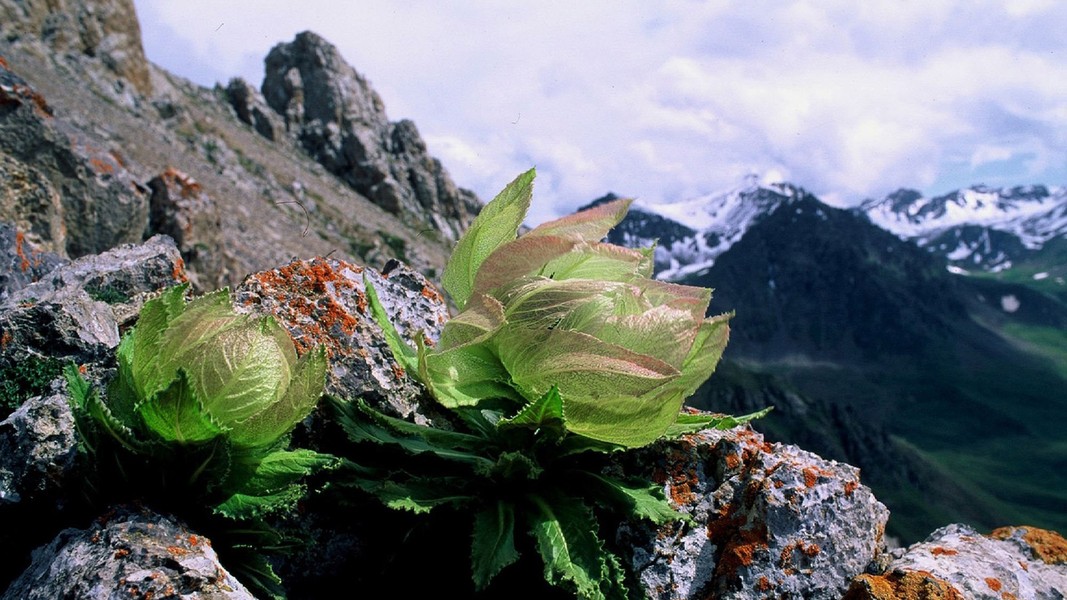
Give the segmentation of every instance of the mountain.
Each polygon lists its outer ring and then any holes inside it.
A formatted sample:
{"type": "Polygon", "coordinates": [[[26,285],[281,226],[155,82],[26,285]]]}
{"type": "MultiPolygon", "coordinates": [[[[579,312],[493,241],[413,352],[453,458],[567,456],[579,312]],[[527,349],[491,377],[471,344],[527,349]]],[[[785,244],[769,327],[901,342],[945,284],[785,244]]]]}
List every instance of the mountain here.
{"type": "Polygon", "coordinates": [[[972,187],[929,199],[917,191],[901,189],[882,199],[868,199],[855,210],[865,215],[875,224],[946,258],[950,264],[960,269],[1000,272],[1033,257],[1050,241],[1067,236],[1067,188],[1033,185],[1008,188],[972,187]]]}
{"type": "Polygon", "coordinates": [[[441,271],[452,244],[481,206],[474,194],[455,185],[439,160],[431,156],[414,122],[388,120],[384,105],[367,78],[348,65],[330,43],[309,31],[275,47],[266,58],[266,78],[258,88],[238,78],[209,90],[160,69],[145,58],[132,0],[58,0],[46,3],[0,0],[0,181],[18,182],[21,192],[0,197],[0,220],[11,221],[33,246],[68,260],[164,232],[177,240],[193,284],[203,291],[239,283],[245,275],[286,263],[294,257],[327,255],[379,266],[391,257],[401,259],[430,275],[441,271]]]}
{"type": "MultiPolygon", "coordinates": [[[[674,279],[698,272],[711,266],[716,258],[737,242],[756,221],[796,197],[801,191],[787,183],[762,186],[752,184],[724,193],[703,196],[677,203],[651,205],[635,202],[626,218],[608,236],[609,242],[631,247],[646,247],[656,243],[655,267],[659,279],[674,279]]],[[[591,206],[616,198],[613,193],[586,205],[591,206]]]]}
{"type": "Polygon", "coordinates": [[[888,526],[893,534],[909,541],[938,525],[957,519],[992,527],[1011,517],[1063,527],[1067,523],[1057,507],[1067,501],[1067,478],[1059,475],[1067,455],[1057,440],[1067,401],[1057,390],[1067,389],[1067,335],[1067,303],[1028,285],[987,277],[961,277],[949,271],[946,259],[875,225],[862,211],[835,209],[794,185],[746,188],[664,208],[640,206],[620,224],[611,241],[642,245],[666,232],[656,266],[673,281],[715,288],[712,311],[736,311],[722,369],[689,401],[696,407],[717,410],[750,410],[769,403],[779,410],[755,426],[775,439],[796,443],[863,468],[866,479],[895,513],[888,526]],[[692,263],[680,249],[693,250],[692,263]]]}

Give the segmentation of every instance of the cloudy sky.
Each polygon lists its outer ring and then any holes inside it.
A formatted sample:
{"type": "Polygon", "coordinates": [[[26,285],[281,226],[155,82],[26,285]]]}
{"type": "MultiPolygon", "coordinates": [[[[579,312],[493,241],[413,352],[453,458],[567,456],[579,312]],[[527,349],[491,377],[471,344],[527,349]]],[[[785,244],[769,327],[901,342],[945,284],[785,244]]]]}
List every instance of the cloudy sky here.
{"type": "Polygon", "coordinates": [[[488,200],[515,175],[533,165],[538,168],[532,223],[569,210],[609,191],[651,202],[668,202],[736,187],[753,172],[768,181],[788,180],[842,206],[908,186],[933,195],[968,185],[1067,184],[1067,3],[1049,0],[690,1],[602,0],[521,2],[425,0],[254,0],[135,0],[149,60],[207,87],[237,75],[258,86],[263,76],[263,59],[272,46],[308,29],[330,40],[383,97],[390,119],[411,118],[456,181],[488,200]]]}

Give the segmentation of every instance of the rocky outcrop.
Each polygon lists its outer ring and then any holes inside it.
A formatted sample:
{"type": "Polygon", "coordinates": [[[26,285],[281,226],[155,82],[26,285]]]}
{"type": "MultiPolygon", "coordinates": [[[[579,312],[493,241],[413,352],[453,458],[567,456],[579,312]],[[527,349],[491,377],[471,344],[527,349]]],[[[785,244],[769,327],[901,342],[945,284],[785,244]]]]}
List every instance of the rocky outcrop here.
{"type": "Polygon", "coordinates": [[[62,216],[62,203],[59,195],[49,180],[38,170],[6,154],[0,154],[0,216],[12,223],[25,239],[39,249],[51,252],[65,252],[66,231],[62,216]]]}
{"type": "Polygon", "coordinates": [[[59,598],[110,599],[118,598],[165,599],[194,598],[220,600],[254,600],[252,594],[221,565],[209,541],[173,518],[147,512],[124,509],[101,517],[87,529],[65,529],[49,544],[34,552],[32,564],[7,590],[0,600],[53,600],[59,598]]]}
{"type": "Polygon", "coordinates": [[[135,10],[133,0],[0,0],[0,35],[11,41],[42,41],[58,55],[69,54],[83,55],[100,61],[116,76],[127,82],[140,94],[147,95],[152,91],[148,62],[144,54],[140,29],[135,10]]]}
{"type": "Polygon", "coordinates": [[[884,575],[860,575],[852,584],[844,600],[888,600],[892,598],[912,597],[933,600],[988,600],[1061,599],[1067,597],[1067,540],[1057,533],[1033,527],[1002,527],[985,536],[965,525],[955,524],[934,531],[924,542],[911,545],[891,562],[884,575]]]}
{"type": "Polygon", "coordinates": [[[673,524],[657,530],[623,529],[620,545],[633,548],[632,566],[648,597],[659,600],[711,598],[736,599],[789,598],[839,598],[854,577],[884,553],[883,535],[889,512],[860,481],[857,468],[826,460],[793,446],[766,443],[758,432],[744,428],[727,431],[707,431],[659,444],[642,453],[636,464],[646,465],[646,474],[664,485],[666,493],[677,509],[693,518],[694,524],[673,524]]]}
{"type": "Polygon", "coordinates": [[[102,252],[119,244],[140,241],[146,229],[148,214],[148,199],[144,189],[127,169],[120,153],[98,142],[93,137],[65,121],[54,118],[47,102],[20,77],[0,63],[0,155],[8,157],[1,163],[15,181],[25,180],[31,189],[25,191],[15,189],[3,193],[18,196],[16,201],[0,203],[0,219],[27,223],[29,231],[53,244],[65,238],[65,248],[54,248],[72,257],[102,252]],[[45,211],[32,218],[27,215],[28,203],[40,205],[45,211]],[[51,195],[53,191],[59,195],[58,204],[51,195]]]}
{"type": "Polygon", "coordinates": [[[266,58],[266,75],[261,89],[267,103],[284,118],[287,128],[313,158],[356,190],[389,212],[405,216],[435,229],[448,239],[456,240],[480,208],[474,193],[456,187],[440,162],[428,154],[425,144],[412,121],[389,122],[381,99],[366,79],[345,62],[334,46],[314,33],[303,32],[293,42],[276,45],[266,58]]]}
{"type": "Polygon", "coordinates": [[[230,275],[224,257],[221,235],[221,219],[215,203],[204,191],[201,185],[187,174],[172,167],[147,183],[151,193],[148,233],[167,235],[174,240],[188,269],[190,281],[200,290],[206,291],[222,287],[230,275]]]}
{"type": "Polygon", "coordinates": [[[245,123],[252,126],[260,135],[271,141],[279,140],[284,131],[284,124],[279,117],[267,104],[260,92],[241,78],[232,78],[226,87],[225,93],[238,118],[245,123]]]}

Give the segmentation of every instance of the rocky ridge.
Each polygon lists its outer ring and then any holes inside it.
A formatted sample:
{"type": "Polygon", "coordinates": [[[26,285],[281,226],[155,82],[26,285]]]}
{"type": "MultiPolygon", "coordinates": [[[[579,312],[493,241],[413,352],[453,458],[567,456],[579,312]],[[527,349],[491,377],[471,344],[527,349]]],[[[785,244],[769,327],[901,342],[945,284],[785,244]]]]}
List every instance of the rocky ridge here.
{"type": "Polygon", "coordinates": [[[70,259],[165,232],[177,238],[192,281],[202,290],[238,283],[246,275],[302,256],[327,255],[379,265],[398,257],[427,273],[440,273],[451,242],[479,209],[474,195],[456,186],[409,122],[389,123],[382,109],[354,122],[344,117],[358,106],[381,104],[365,79],[342,61],[331,45],[310,33],[299,37],[305,44],[283,44],[289,71],[299,74],[300,92],[285,101],[311,117],[307,122],[288,121],[272,108],[259,90],[239,80],[208,90],[171,75],[145,60],[135,13],[131,4],[92,0],[53,3],[0,1],[0,181],[11,182],[0,197],[0,219],[15,222],[25,237],[45,250],[70,259]],[[323,132],[321,153],[308,150],[313,131],[323,132]],[[196,198],[178,199],[196,188],[196,198]]]}

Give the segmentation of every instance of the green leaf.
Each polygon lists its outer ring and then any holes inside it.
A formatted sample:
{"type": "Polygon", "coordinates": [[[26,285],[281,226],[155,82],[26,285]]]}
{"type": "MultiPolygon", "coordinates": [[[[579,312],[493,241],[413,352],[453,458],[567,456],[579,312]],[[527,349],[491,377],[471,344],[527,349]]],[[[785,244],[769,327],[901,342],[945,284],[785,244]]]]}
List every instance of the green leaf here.
{"type": "Polygon", "coordinates": [[[620,479],[591,472],[583,472],[584,478],[590,487],[589,495],[614,505],[624,507],[629,517],[649,520],[658,525],[683,520],[690,520],[688,516],[675,510],[665,498],[662,486],[646,482],[627,482],[620,479]]]}
{"type": "Polygon", "coordinates": [[[607,574],[607,566],[603,555],[604,551],[597,535],[598,526],[591,509],[579,500],[558,496],[552,497],[552,502],[541,496],[533,496],[529,499],[534,503],[535,509],[531,515],[531,530],[544,563],[545,578],[551,584],[568,588],[580,598],[604,600],[605,596],[600,587],[607,574]]]}
{"type": "Polygon", "coordinates": [[[499,247],[515,239],[529,207],[532,194],[532,185],[536,174],[533,168],[518,177],[481,210],[465,234],[461,237],[451,255],[442,276],[443,287],[457,306],[462,310],[470,297],[474,286],[475,277],[483,261],[499,247]]]}
{"type": "Polygon", "coordinates": [[[352,441],[396,445],[409,454],[429,453],[451,461],[474,465],[483,469],[490,469],[494,463],[478,453],[485,450],[487,442],[478,436],[419,425],[385,415],[375,410],[361,400],[355,402],[335,400],[334,404],[339,412],[338,420],[352,441]]]}
{"type": "Polygon", "coordinates": [[[468,476],[415,476],[402,471],[381,472],[374,469],[369,469],[347,460],[342,465],[351,476],[337,479],[334,485],[340,488],[357,489],[372,495],[387,506],[396,510],[405,510],[419,514],[426,513],[441,505],[463,505],[481,500],[474,490],[472,478],[468,476]]]}
{"type": "Polygon", "coordinates": [[[493,578],[504,568],[515,562],[521,557],[515,546],[515,507],[509,502],[499,500],[475,514],[472,542],[472,574],[476,590],[480,591],[485,589],[493,578]]]}
{"type": "Polygon", "coordinates": [[[372,316],[377,324],[382,328],[383,334],[396,362],[407,372],[412,374],[419,373],[419,362],[415,350],[404,341],[390,319],[376,292],[375,288],[366,274],[364,280],[365,291],[372,316]]]}
{"type": "Polygon", "coordinates": [[[150,431],[166,441],[181,443],[191,443],[207,441],[223,433],[223,429],[212,420],[199,401],[184,369],[178,369],[177,375],[170,385],[145,401],[138,408],[140,413],[150,431]]]}
{"type": "Polygon", "coordinates": [[[537,429],[548,426],[555,426],[561,428],[565,422],[564,418],[563,401],[556,386],[552,388],[537,400],[527,404],[513,417],[500,420],[498,424],[499,429],[504,429],[520,427],[532,429],[537,429]]]}
{"type": "Polygon", "coordinates": [[[665,433],[663,437],[667,439],[675,439],[683,435],[709,429],[727,430],[747,423],[753,420],[766,416],[774,407],[768,407],[759,411],[744,416],[732,416],[719,414],[705,413],[697,414],[681,413],[675,423],[665,433]]]}
{"type": "Polygon", "coordinates": [[[129,332],[120,345],[118,358],[127,360],[129,371],[129,378],[138,385],[131,385],[130,390],[144,393],[131,403],[144,399],[169,384],[174,374],[160,372],[164,362],[160,359],[160,350],[163,337],[173,319],[185,309],[184,295],[189,285],[184,284],[167,289],[158,297],[145,303],[138,317],[138,326],[129,332]]]}
{"type": "Polygon", "coordinates": [[[289,451],[277,450],[265,454],[245,449],[234,449],[231,460],[231,467],[234,472],[227,488],[233,492],[231,496],[217,506],[214,511],[234,519],[256,518],[269,513],[290,509],[304,496],[305,490],[299,481],[304,477],[320,470],[335,466],[339,460],[334,457],[305,449],[289,451]]]}

